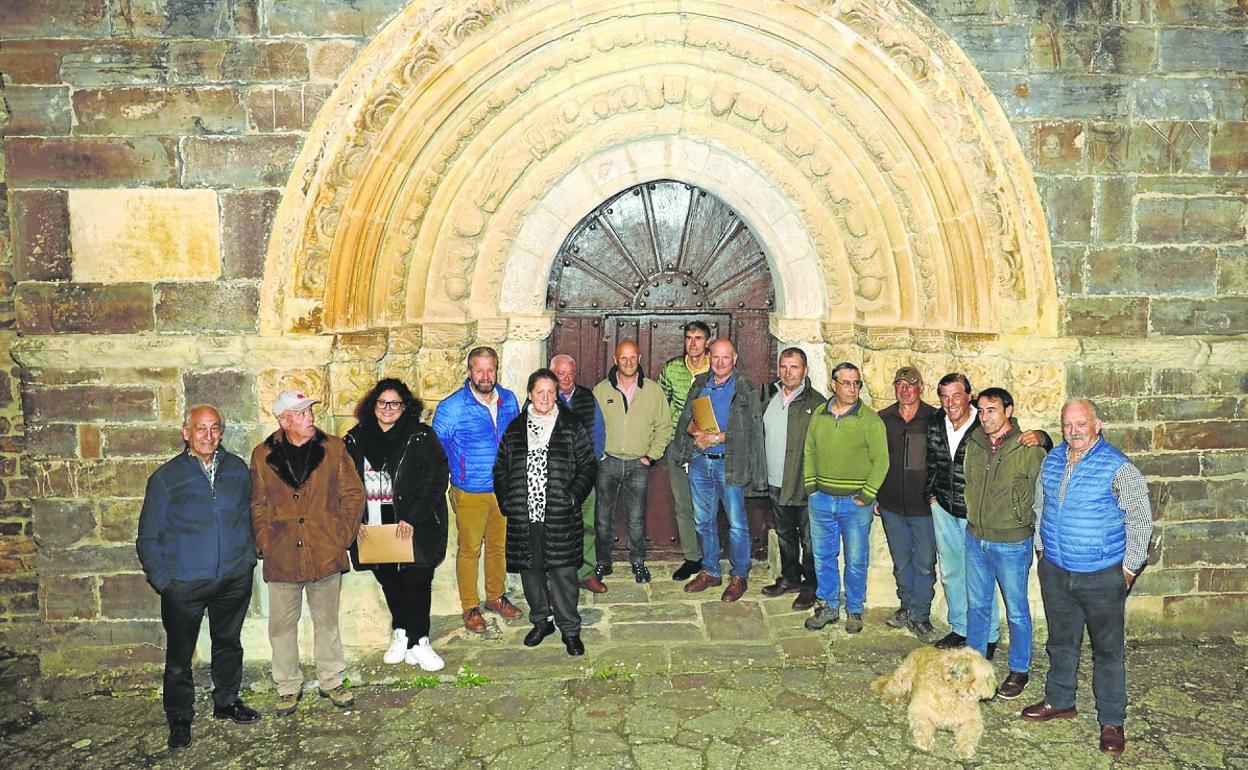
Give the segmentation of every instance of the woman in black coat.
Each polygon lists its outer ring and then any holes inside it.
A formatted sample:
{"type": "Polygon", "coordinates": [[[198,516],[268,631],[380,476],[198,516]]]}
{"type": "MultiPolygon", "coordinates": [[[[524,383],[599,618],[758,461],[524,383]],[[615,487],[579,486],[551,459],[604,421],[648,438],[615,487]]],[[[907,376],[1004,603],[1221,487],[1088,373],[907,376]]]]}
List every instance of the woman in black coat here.
{"type": "Polygon", "coordinates": [[[581,620],[577,607],[579,592],[577,573],[582,561],[583,529],[581,505],[593,487],[597,468],[591,442],[577,418],[557,398],[557,378],[549,369],[536,370],[528,380],[528,402],[502,435],[494,470],[494,491],[507,522],[506,557],[508,571],[520,573],[533,628],[524,639],[525,646],[536,646],[558,626],[569,655],[582,655],[581,620]]]}
{"type": "Polygon", "coordinates": [[[390,664],[404,661],[430,672],[442,669],[445,663],[428,642],[433,573],[445,556],[448,532],[446,493],[449,477],[447,457],[433,429],[420,422],[421,403],[401,380],[389,378],[380,380],[360,401],[356,410],[357,423],[343,439],[367,492],[358,538],[368,537],[366,524],[397,524],[395,538],[411,541],[413,562],[392,564],[360,564],[357,545],[351,547],[352,562],[357,570],[370,569],[380,584],[392,617],[392,641],[382,660],[390,664]]]}

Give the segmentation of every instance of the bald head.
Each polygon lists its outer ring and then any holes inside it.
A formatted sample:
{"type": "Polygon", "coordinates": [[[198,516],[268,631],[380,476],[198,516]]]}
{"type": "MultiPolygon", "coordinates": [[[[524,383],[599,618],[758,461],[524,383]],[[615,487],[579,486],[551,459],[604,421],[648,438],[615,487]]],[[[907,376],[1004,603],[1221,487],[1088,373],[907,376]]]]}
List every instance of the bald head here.
{"type": "Polygon", "coordinates": [[[617,369],[617,379],[623,379],[628,382],[637,377],[640,363],[638,346],[632,340],[623,340],[616,345],[614,359],[617,369]]]}
{"type": "Polygon", "coordinates": [[[737,355],[732,342],[725,338],[721,338],[714,341],[709,347],[710,368],[717,383],[722,383],[730,376],[737,362],[737,355]]]}

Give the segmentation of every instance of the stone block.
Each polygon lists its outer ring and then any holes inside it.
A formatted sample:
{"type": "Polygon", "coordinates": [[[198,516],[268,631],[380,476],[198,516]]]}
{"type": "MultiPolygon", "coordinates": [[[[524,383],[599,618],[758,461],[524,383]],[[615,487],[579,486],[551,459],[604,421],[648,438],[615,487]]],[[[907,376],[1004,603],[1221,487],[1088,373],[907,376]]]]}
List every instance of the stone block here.
{"type": "Polygon", "coordinates": [[[1233,568],[1202,568],[1198,572],[1197,590],[1201,592],[1220,593],[1248,593],[1248,568],[1240,567],[1233,568]]]}
{"type": "Polygon", "coordinates": [[[1210,170],[1217,174],[1237,174],[1248,173],[1248,122],[1225,122],[1214,124],[1211,131],[1210,170]]]}
{"type": "Polygon", "coordinates": [[[1142,337],[1147,335],[1150,301],[1148,297],[1073,297],[1067,302],[1065,334],[1077,336],[1097,336],[1102,335],[1126,337],[1142,337]]]}
{"type": "Polygon", "coordinates": [[[143,574],[129,574],[106,575],[101,578],[99,590],[101,616],[105,618],[120,619],[143,619],[160,617],[160,597],[147,582],[143,574]]]}
{"type": "Polygon", "coordinates": [[[314,82],[336,84],[341,76],[349,67],[361,47],[361,43],[356,40],[330,39],[308,41],[308,55],[310,66],[310,79],[314,82]]]}
{"type": "Polygon", "coordinates": [[[1242,71],[1244,63],[1248,61],[1248,31],[1243,28],[1176,27],[1160,29],[1158,41],[1158,69],[1167,72],[1204,71],[1242,71]]]}
{"type": "Polygon", "coordinates": [[[1131,239],[1131,227],[1134,191],[1134,177],[1130,176],[1115,176],[1097,178],[1096,217],[1096,240],[1102,243],[1124,242],[1131,239]]]}
{"type": "Polygon", "coordinates": [[[1083,293],[1083,272],[1088,247],[1082,246],[1056,245],[1051,247],[1054,264],[1054,268],[1059,294],[1066,297],[1083,293]]]}
{"type": "Polygon", "coordinates": [[[1094,179],[1090,177],[1071,178],[1065,177],[1039,177],[1036,181],[1045,210],[1051,236],[1056,243],[1086,242],[1091,239],[1094,179]]]}
{"type": "Polygon", "coordinates": [[[73,94],[73,108],[77,119],[76,134],[122,134],[127,135],[158,134],[242,134],[247,124],[241,93],[234,88],[191,88],[141,87],[134,88],[82,89],[73,94]]]}
{"type": "Polygon", "coordinates": [[[74,50],[66,51],[61,58],[60,79],[79,87],[85,87],[109,85],[134,86],[166,83],[168,78],[167,42],[155,40],[114,40],[79,46],[74,50]]]}
{"type": "Polygon", "coordinates": [[[1008,117],[1012,119],[1109,119],[1128,116],[1129,112],[1128,90],[1123,84],[1098,76],[1057,75],[1034,73],[1016,76],[989,73],[984,76],[985,81],[1001,103],[1008,117]]]}
{"type": "Polygon", "coordinates": [[[1187,397],[1158,397],[1141,399],[1138,409],[1139,420],[1150,421],[1218,420],[1242,414],[1242,401],[1234,397],[1191,396],[1187,397]]]}
{"type": "Polygon", "coordinates": [[[1204,0],[1167,0],[1160,2],[1155,0],[1146,4],[1151,13],[1149,17],[1138,19],[1142,21],[1153,21],[1163,25],[1194,23],[1242,25],[1245,21],[1245,13],[1240,5],[1234,2],[1223,3],[1204,0]]]}
{"type": "Polygon", "coordinates": [[[1104,436],[1113,444],[1125,452],[1130,453],[1154,451],[1153,431],[1149,428],[1133,427],[1106,426],[1103,432],[1104,436]]]}
{"type": "Polygon", "coordinates": [[[1084,124],[1079,121],[1038,121],[1030,124],[1028,133],[1030,147],[1029,156],[1039,171],[1059,172],[1078,171],[1084,166],[1085,132],[1084,124]]]}
{"type": "Polygon", "coordinates": [[[210,41],[180,41],[170,43],[168,53],[171,84],[228,83],[302,82],[308,79],[308,58],[305,42],[290,40],[214,40],[210,41]]]}
{"type": "Polygon", "coordinates": [[[1148,371],[1119,366],[1113,366],[1075,363],[1067,367],[1067,391],[1070,396],[1077,396],[1093,398],[1133,396],[1149,394],[1151,387],[1150,377],[1148,371]]]}
{"type": "Polygon", "coordinates": [[[72,258],[67,193],[62,190],[11,191],[15,276],[16,280],[69,280],[72,273],[72,258]]]}
{"type": "Polygon", "coordinates": [[[1152,28],[1112,26],[1079,26],[1036,24],[1029,29],[1031,70],[1052,70],[1076,73],[1117,73],[1132,74],[1152,71],[1156,55],[1156,33],[1152,28]]]}
{"type": "Polygon", "coordinates": [[[148,2],[124,6],[128,11],[115,17],[115,23],[124,30],[126,35],[142,37],[205,38],[231,37],[256,35],[259,31],[259,7],[261,0],[153,0],[148,2]]]}
{"type": "Polygon", "coordinates": [[[298,0],[273,5],[268,11],[267,17],[269,34],[276,36],[294,36],[321,37],[339,35],[369,38],[400,9],[406,4],[407,0],[298,0]]]}
{"type": "Polygon", "coordinates": [[[303,131],[309,128],[331,91],[328,85],[305,85],[288,86],[267,86],[251,89],[247,96],[248,128],[262,133],[273,132],[303,131]]]}
{"type": "Polygon", "coordinates": [[[142,505],[142,498],[106,498],[99,501],[99,510],[98,515],[100,536],[103,541],[110,543],[133,543],[137,535],[137,527],[142,505]]]}
{"type": "Polygon", "coordinates": [[[66,424],[54,424],[50,425],[26,425],[26,443],[27,451],[33,456],[66,456],[71,457],[76,455],[78,444],[77,432],[74,425],[66,424]]]}
{"type": "Polygon", "coordinates": [[[1168,567],[1181,566],[1238,566],[1242,564],[1244,554],[1248,552],[1248,521],[1224,521],[1186,522],[1166,525],[1161,542],[1161,563],[1168,567]]]}
{"type": "Polygon", "coordinates": [[[1199,394],[1208,393],[1220,395],[1230,393],[1248,393],[1248,371],[1232,371],[1204,368],[1194,371],[1183,369],[1159,369],[1154,376],[1154,388],[1156,393],[1185,394],[1199,394]]]}
{"type": "Polygon", "coordinates": [[[20,3],[6,3],[4,7],[4,38],[53,37],[104,37],[110,35],[108,0],[28,0],[20,3]]]}
{"type": "Polygon", "coordinates": [[[1165,452],[1159,453],[1136,454],[1131,457],[1132,461],[1147,478],[1164,477],[1196,476],[1201,474],[1201,455],[1197,452],[1165,452]]]}
{"type": "Polygon", "coordinates": [[[20,136],[24,135],[47,136],[67,135],[71,129],[72,116],[69,106],[69,88],[60,86],[10,86],[4,90],[4,105],[8,113],[7,123],[1,123],[6,136],[20,136]]]}
{"type": "Polygon", "coordinates": [[[78,436],[79,434],[79,456],[84,459],[99,459],[101,456],[101,434],[98,426],[90,424],[79,425],[78,436]]]}
{"type": "Polygon", "coordinates": [[[96,529],[96,521],[93,503],[89,500],[78,499],[68,500],[35,498],[32,502],[32,517],[34,536],[41,548],[61,548],[70,546],[92,536],[96,529]]]}
{"type": "Polygon", "coordinates": [[[1152,506],[1154,519],[1169,522],[1233,518],[1230,514],[1221,512],[1211,495],[1209,482],[1203,479],[1191,479],[1187,480],[1163,481],[1152,480],[1149,484],[1150,499],[1152,506]]]}
{"type": "Polygon", "coordinates": [[[1148,568],[1141,573],[1137,582],[1132,589],[1132,596],[1168,596],[1191,593],[1196,589],[1199,570],[1195,569],[1166,569],[1148,568]]]}
{"type": "Polygon", "coordinates": [[[949,30],[958,44],[982,72],[1019,72],[1027,69],[1028,31],[1025,27],[1015,26],[965,24],[953,27],[949,30]]]}
{"type": "Polygon", "coordinates": [[[182,154],[184,162],[183,183],[192,186],[237,187],[278,187],[285,184],[292,165],[302,145],[303,137],[286,135],[258,135],[232,138],[205,138],[193,137],[182,140],[182,154]]]}
{"type": "Polygon", "coordinates": [[[257,397],[254,374],[242,371],[187,372],[183,379],[186,406],[201,403],[210,403],[218,409],[227,423],[254,421],[258,418],[257,397]]]}
{"type": "Polygon", "coordinates": [[[42,619],[54,621],[63,620],[82,620],[99,618],[99,598],[96,592],[96,577],[84,577],[44,576],[40,581],[38,592],[40,605],[42,609],[42,619]]]}
{"type": "Polygon", "coordinates": [[[184,449],[184,440],[179,429],[171,426],[161,427],[137,426],[107,426],[102,433],[104,457],[149,456],[170,457],[184,449]]]}
{"type": "Polygon", "coordinates": [[[1140,241],[1157,243],[1168,242],[1192,243],[1242,241],[1245,236],[1244,214],[1245,206],[1244,200],[1228,197],[1202,198],[1141,197],[1136,200],[1136,216],[1137,234],[1140,241]]]}
{"type": "Polygon", "coordinates": [[[1176,450],[1199,449],[1237,449],[1248,448],[1248,419],[1216,419],[1215,420],[1182,422],[1168,422],[1160,424],[1157,430],[1158,448],[1176,450]]]}
{"type": "Polygon", "coordinates": [[[18,331],[29,334],[78,333],[129,333],[153,330],[152,289],[151,284],[20,284],[15,295],[15,307],[18,331]]]}
{"type": "Polygon", "coordinates": [[[1163,599],[1163,620],[1167,626],[1195,631],[1205,634],[1229,634],[1248,630],[1248,593],[1235,594],[1168,596],[1163,599]]]}
{"type": "Polygon", "coordinates": [[[153,419],[155,400],[153,388],[136,386],[107,386],[85,385],[40,389],[23,393],[24,410],[30,420],[46,422],[71,422],[103,420],[116,421],[141,421],[153,419]]]}
{"type": "Polygon", "coordinates": [[[1132,125],[1126,135],[1127,143],[1121,155],[1123,161],[1115,168],[1125,171],[1136,171],[1151,174],[1202,173],[1209,169],[1209,139],[1210,125],[1191,121],[1155,121],[1132,125]]]}
{"type": "Polygon", "coordinates": [[[68,201],[74,257],[74,279],[85,282],[116,283],[141,277],[147,281],[218,279],[221,271],[219,211],[216,192],[208,190],[104,189],[70,191],[68,201]]]}
{"type": "Polygon", "coordinates": [[[1235,335],[1248,333],[1248,297],[1227,297],[1215,299],[1157,299],[1152,302],[1151,320],[1152,330],[1155,334],[1190,335],[1235,335]]]}
{"type": "Polygon", "coordinates": [[[282,195],[278,190],[227,192],[221,193],[223,279],[258,279],[263,277],[264,265],[273,219],[282,195]]]}
{"type": "Polygon", "coordinates": [[[1215,289],[1217,251],[1207,247],[1178,248],[1174,247],[1152,248],[1132,246],[1093,248],[1088,257],[1088,281],[1086,291],[1091,294],[1178,294],[1187,295],[1212,294],[1215,289]]]}
{"type": "Polygon", "coordinates": [[[1142,77],[1133,81],[1129,87],[1133,118],[1138,121],[1169,120],[1220,121],[1243,119],[1248,90],[1242,78],[1190,77],[1169,78],[1163,77],[1142,77]]]}
{"type": "Polygon", "coordinates": [[[1218,278],[1217,289],[1219,294],[1227,294],[1240,295],[1248,294],[1248,248],[1240,246],[1223,246],[1218,248],[1218,278]]]}
{"type": "Polygon", "coordinates": [[[1242,450],[1231,450],[1227,451],[1210,451],[1201,453],[1201,475],[1208,477],[1226,476],[1244,473],[1248,470],[1248,451],[1242,450]]]}
{"type": "Polygon", "coordinates": [[[158,331],[192,332],[247,332],[256,330],[258,322],[259,290],[255,283],[218,281],[211,283],[177,283],[157,284],[155,314],[158,331]]]}
{"type": "Polygon", "coordinates": [[[100,137],[38,138],[13,137],[6,140],[4,145],[8,184],[12,187],[41,186],[91,187],[134,184],[166,185],[174,180],[175,158],[173,140],[153,137],[107,138],[100,137]]]}
{"type": "Polygon", "coordinates": [[[62,57],[66,54],[78,51],[92,43],[84,40],[22,40],[6,38],[0,52],[0,82],[6,86],[19,85],[53,85],[61,83],[60,70],[62,57]]]}

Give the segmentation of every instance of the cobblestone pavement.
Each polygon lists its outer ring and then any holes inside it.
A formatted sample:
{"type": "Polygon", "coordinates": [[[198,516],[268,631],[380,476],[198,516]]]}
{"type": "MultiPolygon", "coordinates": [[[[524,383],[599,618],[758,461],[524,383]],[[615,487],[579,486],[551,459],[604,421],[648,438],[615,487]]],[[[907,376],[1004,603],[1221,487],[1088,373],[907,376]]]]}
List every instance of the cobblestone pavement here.
{"type": "MultiPolygon", "coordinates": [[[[1042,696],[1046,660],[1038,641],[1032,683],[1019,701],[984,703],[985,735],[973,760],[958,760],[949,733],[938,733],[934,753],[920,752],[909,739],[903,707],[881,703],[867,686],[919,643],[910,634],[884,626],[890,608],[868,609],[865,632],[850,637],[839,624],[816,634],[800,628],[805,614],[790,611],[791,596],[763,600],[758,581],[738,604],[721,604],[717,594],[687,595],[655,567],[656,582],[644,587],[618,579],[585,610],[587,656],[570,659],[555,635],[533,650],[519,644],[528,623],[503,624],[493,616],[484,640],[461,631],[450,617],[436,619],[447,670],[424,678],[414,667],[381,665],[380,650],[351,666],[356,707],[338,712],[311,687],[294,716],[274,716],[274,694],[261,667],[248,667],[246,701],[266,714],[257,725],[239,726],[207,718],[212,703],[201,690],[192,748],[177,754],[167,752],[159,692],[150,686],[43,700],[10,721],[0,744],[0,769],[78,768],[379,768],[507,768],[643,769],[954,768],[1248,768],[1248,713],[1246,648],[1235,642],[1151,641],[1131,644],[1127,666],[1131,699],[1125,756],[1116,761],[1096,751],[1097,728],[1088,665],[1082,673],[1077,719],[1037,725],[1018,720],[1018,709],[1042,696]]],[[[995,663],[1002,677],[1006,673],[1003,653],[995,663]]],[[[197,683],[207,682],[207,671],[197,671],[197,683]]]]}

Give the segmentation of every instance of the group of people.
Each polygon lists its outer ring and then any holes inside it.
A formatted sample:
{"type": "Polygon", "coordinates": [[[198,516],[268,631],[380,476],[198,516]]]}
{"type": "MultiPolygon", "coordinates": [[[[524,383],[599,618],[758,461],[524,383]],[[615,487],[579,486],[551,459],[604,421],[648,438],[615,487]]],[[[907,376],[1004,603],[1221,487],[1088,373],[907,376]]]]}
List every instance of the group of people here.
{"type": "Polygon", "coordinates": [[[1027,585],[1035,553],[1048,628],[1049,671],[1044,700],[1023,710],[1024,720],[1073,717],[1076,675],[1084,627],[1091,637],[1101,750],[1121,754],[1125,708],[1124,600],[1147,555],[1151,518],[1144,478],[1123,454],[1104,439],[1094,403],[1074,398],[1061,411],[1064,442],[1055,449],[1047,433],[1019,429],[1011,393],[995,386],[974,394],[967,376],[952,372],[938,382],[939,409],[922,401],[924,381],[916,368],[905,365],[894,376],[895,403],[877,412],[861,401],[862,371],[847,361],[832,368],[830,399],[811,386],[805,352],[789,347],[778,356],[776,380],[760,390],[738,367],[734,345],[696,320],[684,326],[684,353],[665,363],[656,382],[645,376],[635,342],[619,342],[608,375],[591,389],[577,382],[576,361],[564,354],[529,375],[524,404],[497,382],[499,355],[489,346],[470,350],[464,385],[439,404],[430,427],[420,421],[421,403],[400,379],[382,379],[357,404],[355,425],[342,440],[315,427],[314,399],[294,390],[281,392],[272,406],[279,428],[253,450],[250,467],[220,446],[225,421],[212,405],[192,406],[182,428],[187,448],[150,477],[138,529],[139,559],[158,594],[168,640],[163,692],[171,749],[190,745],[193,693],[190,662],[204,612],[210,617],[214,716],[245,724],[261,717],[241,701],[241,624],[250,600],[252,571],[259,557],[270,595],[269,630],[278,714],[294,713],[303,690],[296,635],[304,594],[311,610],[319,694],[343,709],[353,704],[337,622],[341,575],[353,565],[376,576],[392,618],[392,640],[382,660],[437,671],[445,665],[429,641],[432,580],[448,546],[448,497],[457,525],[456,578],[465,629],[485,631],[484,610],[512,620],[523,614],[505,593],[505,572],[519,572],[532,626],[522,643],[532,648],[559,629],[568,655],[584,654],[578,591],[608,592],[617,515],[626,523],[628,557],[635,582],[652,581],[646,561],[645,502],[650,466],[666,459],[683,561],[672,576],[692,594],[723,585],[722,601],[735,602],[747,592],[751,564],[746,495],[769,499],[781,571],[760,593],[771,598],[791,593],[812,632],[839,622],[844,594],[845,631],[862,632],[872,520],[880,517],[892,559],[899,608],[885,621],[943,649],[969,645],[991,660],[998,641],[998,591],[1004,600],[1009,634],[1009,673],[998,689],[1000,699],[1019,698],[1028,683],[1033,639],[1027,585]],[[403,557],[393,564],[361,559],[361,544],[377,537],[393,538],[403,557]],[[930,620],[938,566],[952,631],[938,639],[930,620]],[[728,581],[724,586],[718,515],[722,506],[728,526],[728,581]]]}

